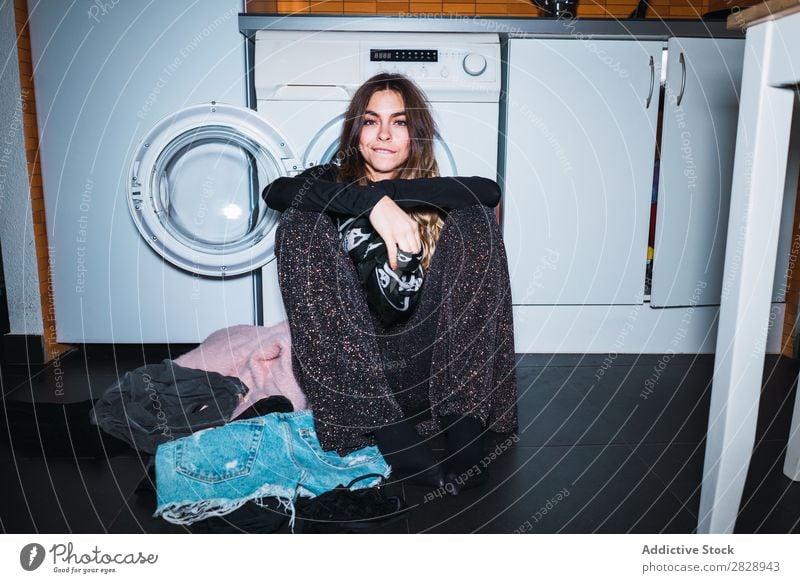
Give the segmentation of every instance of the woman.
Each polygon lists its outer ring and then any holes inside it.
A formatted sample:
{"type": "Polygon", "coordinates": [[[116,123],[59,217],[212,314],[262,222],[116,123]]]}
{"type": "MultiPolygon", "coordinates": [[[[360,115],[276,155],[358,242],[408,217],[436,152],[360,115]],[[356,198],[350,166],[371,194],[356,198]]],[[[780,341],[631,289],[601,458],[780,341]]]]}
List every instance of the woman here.
{"type": "Polygon", "coordinates": [[[316,430],[322,447],[343,453],[376,442],[394,471],[412,482],[445,487],[452,493],[484,483],[488,473],[477,464],[482,459],[481,435],[486,428],[505,433],[516,428],[516,386],[514,377],[513,328],[507,262],[499,228],[490,207],[496,206],[501,192],[495,181],[478,177],[440,177],[433,152],[435,125],[423,93],[409,80],[397,74],[379,74],[365,82],[355,93],[348,108],[335,164],[311,168],[296,177],[275,180],[262,193],[269,206],[284,213],[276,233],[275,251],[278,262],[279,282],[292,334],[294,371],[314,410],[316,430]],[[370,309],[353,263],[343,249],[335,223],[348,224],[341,217],[365,217],[383,241],[391,268],[396,270],[398,252],[422,253],[424,280],[416,306],[406,322],[388,329],[370,309]],[[444,430],[447,441],[443,467],[437,464],[429,445],[420,438],[444,430]]]}

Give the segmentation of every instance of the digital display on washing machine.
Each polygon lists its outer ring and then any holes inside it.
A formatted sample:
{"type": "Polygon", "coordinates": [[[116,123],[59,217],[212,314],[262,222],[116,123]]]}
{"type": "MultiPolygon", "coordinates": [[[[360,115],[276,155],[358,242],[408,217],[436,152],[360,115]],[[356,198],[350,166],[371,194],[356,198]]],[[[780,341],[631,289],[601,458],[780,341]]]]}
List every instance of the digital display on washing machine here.
{"type": "Polygon", "coordinates": [[[390,49],[370,49],[370,61],[409,62],[438,62],[438,50],[390,49]]]}

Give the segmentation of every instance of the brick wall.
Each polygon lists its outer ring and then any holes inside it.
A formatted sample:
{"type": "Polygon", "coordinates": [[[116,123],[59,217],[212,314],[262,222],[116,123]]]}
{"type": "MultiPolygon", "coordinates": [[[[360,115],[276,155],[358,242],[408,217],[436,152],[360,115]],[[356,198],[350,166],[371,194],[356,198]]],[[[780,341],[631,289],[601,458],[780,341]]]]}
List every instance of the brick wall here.
{"type": "Polygon", "coordinates": [[[25,0],[14,0],[23,117],[23,126],[30,190],[31,204],[42,312],[45,359],[50,360],[66,351],[69,347],[55,342],[55,318],[49,268],[49,258],[41,172],[38,152],[39,145],[29,30],[27,25],[28,17],[27,4],[25,0]]]}
{"type": "MultiPolygon", "coordinates": [[[[436,2],[422,1],[375,0],[369,1],[334,0],[247,0],[247,12],[282,13],[326,13],[339,14],[346,13],[369,14],[430,13],[490,16],[536,16],[540,13],[528,0],[445,0],[436,2]]],[[[709,0],[651,0],[648,18],[698,18],[708,10],[709,0]]],[[[580,0],[577,12],[577,16],[593,18],[627,17],[637,4],[637,0],[580,0]]]]}

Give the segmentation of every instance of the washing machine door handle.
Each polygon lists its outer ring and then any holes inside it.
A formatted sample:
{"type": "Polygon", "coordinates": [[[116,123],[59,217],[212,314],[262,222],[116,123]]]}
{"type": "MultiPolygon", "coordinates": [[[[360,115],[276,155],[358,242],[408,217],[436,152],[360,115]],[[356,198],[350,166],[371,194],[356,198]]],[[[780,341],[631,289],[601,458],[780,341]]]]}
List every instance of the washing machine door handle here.
{"type": "Polygon", "coordinates": [[[283,164],[287,176],[295,176],[301,173],[304,169],[302,164],[299,159],[295,158],[285,158],[280,160],[283,164]]]}

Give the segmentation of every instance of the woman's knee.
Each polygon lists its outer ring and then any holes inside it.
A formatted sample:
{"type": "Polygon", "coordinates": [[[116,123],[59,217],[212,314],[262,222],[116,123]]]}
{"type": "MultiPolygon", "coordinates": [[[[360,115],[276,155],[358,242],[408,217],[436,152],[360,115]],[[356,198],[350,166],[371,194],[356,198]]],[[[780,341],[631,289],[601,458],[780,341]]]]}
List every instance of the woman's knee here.
{"type": "Polygon", "coordinates": [[[294,208],[289,208],[281,214],[276,232],[276,236],[281,233],[285,234],[294,232],[307,233],[322,229],[325,230],[335,229],[332,219],[325,213],[314,211],[305,211],[294,208]]]}
{"type": "Polygon", "coordinates": [[[438,246],[442,244],[458,246],[462,248],[469,247],[474,251],[490,251],[494,245],[502,244],[502,234],[493,209],[480,205],[472,205],[467,207],[450,211],[444,223],[438,246]]]}
{"type": "Polygon", "coordinates": [[[475,204],[457,209],[449,210],[444,223],[453,222],[460,222],[465,220],[469,220],[470,217],[475,218],[481,218],[488,215],[494,216],[494,210],[481,204],[475,204]]]}
{"type": "Polygon", "coordinates": [[[275,234],[275,253],[277,257],[287,249],[310,249],[315,242],[338,243],[338,234],[331,218],[324,213],[313,211],[307,211],[291,208],[282,213],[275,234]]]}

